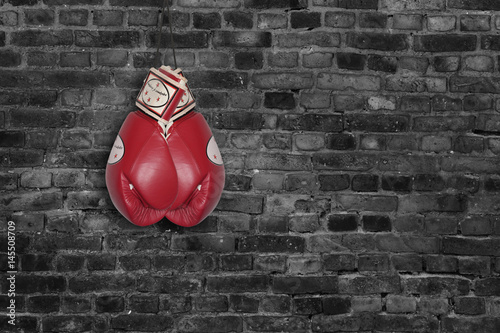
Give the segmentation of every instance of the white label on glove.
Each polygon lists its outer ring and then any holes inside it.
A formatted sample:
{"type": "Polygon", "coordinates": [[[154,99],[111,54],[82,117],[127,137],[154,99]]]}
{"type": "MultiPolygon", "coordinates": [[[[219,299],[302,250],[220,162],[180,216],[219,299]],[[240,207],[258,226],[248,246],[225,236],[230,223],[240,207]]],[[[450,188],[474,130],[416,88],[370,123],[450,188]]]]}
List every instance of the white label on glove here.
{"type": "Polygon", "coordinates": [[[211,162],[217,165],[222,165],[223,163],[222,157],[217,144],[213,136],[212,136],[209,141],[207,145],[207,149],[206,150],[207,156],[211,162]]]}
{"type": "Polygon", "coordinates": [[[114,164],[120,161],[124,155],[124,144],[119,134],[116,138],[109,156],[108,160],[108,164],[114,164]]]}

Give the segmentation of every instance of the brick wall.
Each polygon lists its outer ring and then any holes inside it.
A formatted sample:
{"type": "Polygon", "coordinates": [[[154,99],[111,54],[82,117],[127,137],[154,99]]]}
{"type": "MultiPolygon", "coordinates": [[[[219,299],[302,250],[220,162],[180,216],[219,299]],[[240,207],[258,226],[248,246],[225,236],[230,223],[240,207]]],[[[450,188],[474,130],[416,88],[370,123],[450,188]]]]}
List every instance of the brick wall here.
{"type": "MultiPolygon", "coordinates": [[[[1,0],[0,15],[0,243],[2,270],[7,270],[7,220],[16,222],[16,326],[7,324],[8,282],[2,274],[0,331],[53,332],[437,332],[500,332],[500,187],[500,57],[500,1],[485,0],[173,0],[172,16],[179,68],[183,68],[202,112],[214,131],[225,160],[227,179],[224,194],[216,211],[199,226],[182,229],[166,221],[141,229],[124,220],[115,210],[105,189],[104,172],[109,149],[154,59],[160,0],[1,0]]],[[[161,49],[166,64],[173,65],[170,50],[161,49]]]]}

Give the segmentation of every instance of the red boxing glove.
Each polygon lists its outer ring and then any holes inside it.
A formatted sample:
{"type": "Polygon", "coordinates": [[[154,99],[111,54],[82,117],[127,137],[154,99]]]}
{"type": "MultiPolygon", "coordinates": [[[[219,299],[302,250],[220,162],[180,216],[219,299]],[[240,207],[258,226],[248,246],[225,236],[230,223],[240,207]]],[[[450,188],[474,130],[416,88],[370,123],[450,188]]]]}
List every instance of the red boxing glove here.
{"type": "Polygon", "coordinates": [[[111,152],[106,171],[106,181],[112,201],[120,212],[131,222],[140,226],[150,225],[166,217],[172,222],[187,227],[196,225],[213,211],[220,199],[224,185],[225,172],[221,156],[210,129],[203,116],[193,110],[195,103],[180,70],[173,70],[163,65],[158,72],[152,68],[138,97],[136,105],[142,110],[131,113],[124,122],[111,152]]]}

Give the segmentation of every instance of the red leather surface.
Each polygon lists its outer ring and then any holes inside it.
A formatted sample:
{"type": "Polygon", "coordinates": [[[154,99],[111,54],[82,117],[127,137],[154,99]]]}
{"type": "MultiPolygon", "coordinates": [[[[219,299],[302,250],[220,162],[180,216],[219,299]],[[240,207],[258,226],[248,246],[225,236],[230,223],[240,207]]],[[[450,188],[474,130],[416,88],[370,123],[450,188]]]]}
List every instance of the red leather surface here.
{"type": "Polygon", "coordinates": [[[135,111],[127,117],[120,130],[119,134],[122,139],[125,150],[123,157],[118,163],[106,165],[106,182],[111,199],[118,210],[131,222],[140,226],[146,226],[158,222],[165,216],[172,222],[182,226],[189,227],[197,224],[210,214],[219,202],[224,187],[225,173],[223,164],[214,164],[207,156],[207,145],[213,134],[201,113],[191,112],[173,123],[167,143],[161,134],[161,129],[157,122],[140,111],[135,111]]]}

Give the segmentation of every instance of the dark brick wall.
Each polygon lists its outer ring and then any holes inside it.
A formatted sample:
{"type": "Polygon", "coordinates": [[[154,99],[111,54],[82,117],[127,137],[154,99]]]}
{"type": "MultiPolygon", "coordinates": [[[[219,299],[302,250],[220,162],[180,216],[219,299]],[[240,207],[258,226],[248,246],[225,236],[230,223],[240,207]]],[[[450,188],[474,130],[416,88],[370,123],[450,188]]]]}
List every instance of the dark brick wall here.
{"type": "MultiPolygon", "coordinates": [[[[108,196],[103,176],[109,149],[154,59],[160,0],[2,0],[0,8],[0,266],[6,271],[7,220],[16,223],[16,327],[6,324],[8,282],[3,274],[0,283],[0,332],[38,332],[375,332],[498,333],[500,329],[500,62],[500,2],[488,0],[172,0],[172,20],[178,65],[182,67],[198,100],[198,109],[211,124],[225,160],[228,180],[218,208],[202,224],[190,229],[179,228],[165,220],[146,228],[137,228],[118,215],[108,196]]],[[[165,63],[173,66],[170,50],[161,50],[165,63]]]]}

